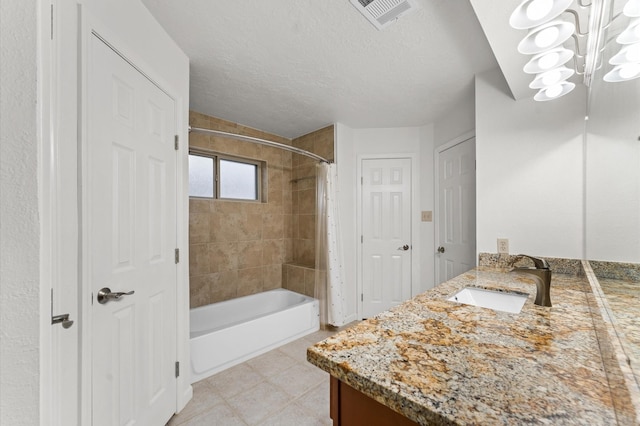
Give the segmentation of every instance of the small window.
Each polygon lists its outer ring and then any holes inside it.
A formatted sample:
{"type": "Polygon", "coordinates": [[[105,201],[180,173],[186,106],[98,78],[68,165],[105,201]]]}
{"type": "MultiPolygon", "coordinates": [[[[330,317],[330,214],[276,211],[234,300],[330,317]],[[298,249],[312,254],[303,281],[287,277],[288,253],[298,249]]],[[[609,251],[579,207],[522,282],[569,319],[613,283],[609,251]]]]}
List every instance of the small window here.
{"type": "Polygon", "coordinates": [[[191,151],[189,155],[189,196],[193,197],[236,200],[257,201],[261,200],[261,185],[262,163],[258,161],[233,157],[210,153],[203,153],[199,151],[191,151]]]}

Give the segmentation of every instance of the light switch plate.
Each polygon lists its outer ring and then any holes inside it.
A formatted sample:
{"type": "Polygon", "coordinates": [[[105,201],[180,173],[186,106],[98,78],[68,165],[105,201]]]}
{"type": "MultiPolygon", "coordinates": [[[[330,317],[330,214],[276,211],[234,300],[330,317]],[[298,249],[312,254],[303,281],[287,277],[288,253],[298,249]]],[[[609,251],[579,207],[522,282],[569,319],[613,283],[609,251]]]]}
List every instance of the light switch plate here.
{"type": "Polygon", "coordinates": [[[424,222],[432,222],[433,218],[433,216],[432,211],[422,211],[421,214],[421,221],[424,222]]]}
{"type": "Polygon", "coordinates": [[[509,240],[505,238],[498,238],[497,241],[497,248],[498,254],[508,254],[509,252],[509,240]]]}

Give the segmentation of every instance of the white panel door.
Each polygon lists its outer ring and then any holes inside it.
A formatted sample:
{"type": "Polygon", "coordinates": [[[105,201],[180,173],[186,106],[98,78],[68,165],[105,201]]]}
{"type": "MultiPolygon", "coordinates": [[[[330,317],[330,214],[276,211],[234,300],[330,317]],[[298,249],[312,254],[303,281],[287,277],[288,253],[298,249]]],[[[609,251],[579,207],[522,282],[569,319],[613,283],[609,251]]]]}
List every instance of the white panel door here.
{"type": "Polygon", "coordinates": [[[471,138],[439,153],[438,166],[438,231],[439,245],[436,262],[438,270],[437,283],[441,283],[467,271],[476,265],[476,231],[475,227],[476,217],[475,182],[475,138],[471,138]]]}
{"type": "Polygon", "coordinates": [[[88,208],[87,212],[90,274],[93,297],[92,312],[92,411],[93,425],[164,425],[175,411],[176,401],[175,361],[176,357],[176,268],[174,257],[176,242],[176,153],[174,146],[175,105],[173,100],[97,37],[92,36],[90,41],[87,97],[89,101],[86,181],[88,185],[88,208]],[[104,303],[98,303],[98,293],[106,287],[113,292],[136,292],[104,303]]]}
{"type": "Polygon", "coordinates": [[[362,314],[365,319],[411,298],[411,159],[362,159],[362,197],[361,204],[362,240],[362,314]]]}

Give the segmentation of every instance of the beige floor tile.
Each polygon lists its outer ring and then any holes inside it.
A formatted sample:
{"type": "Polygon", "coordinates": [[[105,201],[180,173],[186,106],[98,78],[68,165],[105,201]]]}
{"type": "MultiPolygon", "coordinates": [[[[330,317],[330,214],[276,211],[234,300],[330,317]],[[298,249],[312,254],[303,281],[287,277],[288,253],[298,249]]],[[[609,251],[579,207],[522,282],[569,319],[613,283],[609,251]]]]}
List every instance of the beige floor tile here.
{"type": "Polygon", "coordinates": [[[265,378],[271,377],[286,370],[295,361],[290,357],[281,351],[273,350],[245,362],[265,378]]]}
{"type": "Polygon", "coordinates": [[[226,399],[229,404],[241,417],[245,422],[251,425],[258,425],[285,406],[290,399],[289,395],[279,388],[274,386],[267,382],[262,382],[256,386],[237,395],[232,398],[226,399]]]}
{"type": "Polygon", "coordinates": [[[174,426],[182,425],[194,417],[206,412],[216,405],[224,401],[220,394],[212,388],[208,383],[203,381],[193,384],[193,397],[182,411],[171,419],[167,425],[174,426]]]}
{"type": "Polygon", "coordinates": [[[278,350],[282,352],[296,360],[302,363],[307,363],[306,358],[306,352],[308,347],[312,345],[308,340],[302,338],[282,346],[278,350]]]}
{"type": "Polygon", "coordinates": [[[331,423],[322,420],[310,414],[306,409],[295,402],[293,402],[285,407],[278,413],[260,423],[261,426],[313,426],[330,425],[331,423]]]}
{"type": "Polygon", "coordinates": [[[306,409],[315,416],[322,419],[330,419],[330,414],[329,410],[330,402],[330,387],[329,378],[327,375],[327,378],[296,400],[297,403],[306,409]]]}
{"type": "Polygon", "coordinates": [[[216,390],[227,399],[248,389],[253,387],[265,378],[252,368],[245,362],[223,371],[205,380],[215,390],[216,390]]]}
{"type": "Polygon", "coordinates": [[[244,426],[248,425],[230,408],[228,404],[224,402],[220,402],[214,406],[208,411],[193,418],[188,421],[185,425],[186,426],[244,426]]]}
{"type": "Polygon", "coordinates": [[[329,375],[326,373],[309,364],[309,366],[295,363],[286,370],[279,374],[268,379],[269,382],[279,387],[294,398],[302,395],[319,384],[324,380],[329,381],[329,375]]]}

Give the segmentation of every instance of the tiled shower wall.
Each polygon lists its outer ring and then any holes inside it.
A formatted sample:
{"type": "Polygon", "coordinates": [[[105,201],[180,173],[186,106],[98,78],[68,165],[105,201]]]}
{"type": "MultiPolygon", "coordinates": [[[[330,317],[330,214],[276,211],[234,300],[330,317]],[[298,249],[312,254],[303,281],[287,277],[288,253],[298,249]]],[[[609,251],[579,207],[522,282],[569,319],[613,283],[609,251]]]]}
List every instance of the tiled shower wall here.
{"type": "MultiPolygon", "coordinates": [[[[290,261],[297,265],[314,268],[315,262],[316,203],[316,168],[317,160],[297,154],[293,154],[292,165],[292,193],[293,211],[291,224],[293,228],[291,234],[293,249],[293,257],[290,261]]],[[[329,160],[334,161],[334,126],[332,125],[293,140],[293,146],[312,152],[329,160]]]]}
{"type": "MultiPolygon", "coordinates": [[[[279,149],[222,137],[190,133],[189,146],[266,162],[268,194],[266,203],[229,201],[192,198],[190,204],[189,246],[190,250],[190,304],[191,308],[282,287],[313,296],[313,284],[315,256],[315,166],[315,160],[279,149]]],[[[333,125],[296,139],[291,140],[234,123],[190,111],[190,125],[256,137],[302,148],[333,160],[333,125]]]]}
{"type": "MultiPolygon", "coordinates": [[[[191,198],[190,205],[189,247],[190,251],[190,304],[192,308],[220,301],[282,287],[282,265],[285,259],[285,241],[284,228],[285,212],[290,216],[292,202],[290,189],[292,154],[283,150],[222,137],[191,133],[189,141],[190,146],[251,159],[265,161],[267,165],[267,202],[241,202],[191,198]]],[[[230,122],[190,111],[190,125],[266,139],[289,145],[290,140],[230,122]]]]}

